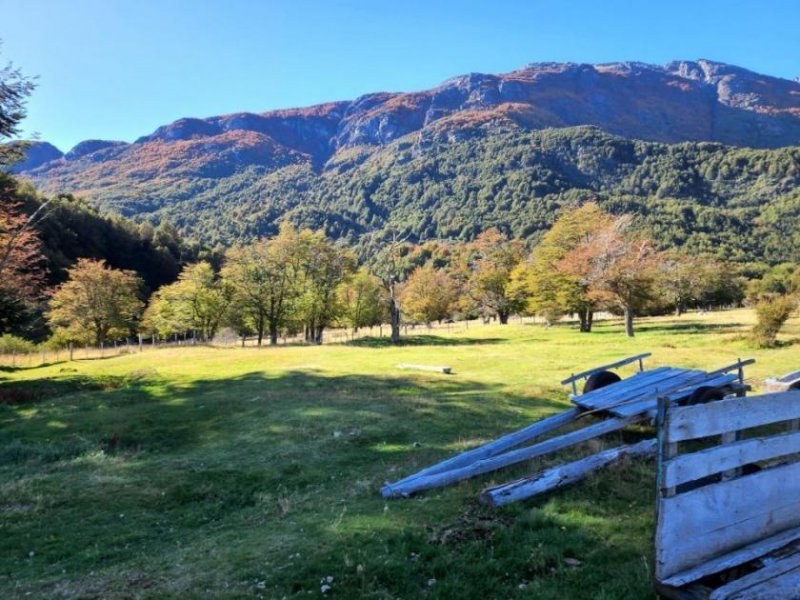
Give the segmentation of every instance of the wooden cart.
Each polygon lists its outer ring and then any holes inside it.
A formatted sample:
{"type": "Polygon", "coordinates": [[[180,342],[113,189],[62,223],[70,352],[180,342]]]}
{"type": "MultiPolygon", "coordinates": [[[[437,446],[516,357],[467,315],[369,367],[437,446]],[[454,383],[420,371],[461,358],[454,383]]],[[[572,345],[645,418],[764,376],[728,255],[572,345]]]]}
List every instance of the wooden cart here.
{"type": "MultiPolygon", "coordinates": [[[[572,386],[571,400],[575,407],[546,418],[475,449],[470,450],[420,471],[394,483],[386,483],[380,491],[385,498],[406,497],[423,490],[443,486],[552,453],[624,428],[631,424],[654,419],[658,397],[667,393],[679,398],[687,398],[713,390],[716,395],[745,393],[743,368],[754,360],[740,361],[712,372],[666,367],[644,370],[643,360],[651,354],[640,354],[573,375],[562,382],[572,386]],[[630,377],[600,388],[578,393],[578,382],[585,379],[588,384],[597,375],[632,363],[638,363],[640,371],[630,377]],[[523,445],[568,426],[583,422],[587,425],[527,446],[523,445]]],[[[481,501],[495,506],[522,499],[570,483],[629,454],[655,454],[655,440],[646,440],[642,443],[607,450],[591,457],[556,467],[527,478],[485,490],[480,496],[481,501]]]]}

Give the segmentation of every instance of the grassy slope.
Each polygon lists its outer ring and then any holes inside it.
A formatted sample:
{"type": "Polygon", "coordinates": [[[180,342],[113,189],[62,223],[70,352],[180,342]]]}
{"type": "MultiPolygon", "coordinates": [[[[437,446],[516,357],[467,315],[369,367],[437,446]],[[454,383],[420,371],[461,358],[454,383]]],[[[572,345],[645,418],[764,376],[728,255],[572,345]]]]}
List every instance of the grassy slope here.
{"type": "MultiPolygon", "coordinates": [[[[617,322],[600,323],[590,336],[562,327],[473,325],[468,331],[397,348],[376,345],[246,349],[198,348],[159,350],[104,360],[79,361],[0,374],[0,397],[16,401],[0,403],[0,596],[140,596],[319,597],[321,578],[333,576],[331,597],[427,597],[650,598],[649,567],[652,546],[653,462],[630,462],[576,486],[530,502],[494,511],[477,506],[475,494],[490,481],[503,482],[530,470],[531,464],[412,499],[384,502],[376,491],[384,479],[395,479],[438,459],[568,406],[558,381],[573,371],[644,350],[655,352],[649,366],[664,364],[713,368],[742,355],[760,359],[747,373],[756,386],[765,376],[799,368],[800,352],[795,344],[772,351],[752,351],[740,337],[752,315],[745,311],[642,321],[636,339],[625,339],[617,322]],[[456,374],[449,376],[396,370],[397,363],[452,364],[456,374]],[[577,558],[582,564],[569,567],[564,558],[577,558]]],[[[607,444],[650,434],[646,428],[610,438],[607,444]]],[[[794,319],[784,339],[800,337],[800,321],[794,319]]]]}

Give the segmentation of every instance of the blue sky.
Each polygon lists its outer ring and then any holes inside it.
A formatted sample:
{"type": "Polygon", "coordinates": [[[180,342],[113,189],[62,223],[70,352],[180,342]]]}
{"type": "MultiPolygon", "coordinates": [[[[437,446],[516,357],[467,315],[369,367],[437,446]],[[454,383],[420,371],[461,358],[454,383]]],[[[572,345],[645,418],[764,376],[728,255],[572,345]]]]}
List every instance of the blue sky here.
{"type": "Polygon", "coordinates": [[[431,87],[451,76],[469,72],[505,72],[536,61],[606,62],[629,59],[662,64],[673,59],[710,58],[789,79],[800,75],[800,0],[723,1],[709,0],[484,1],[419,1],[193,0],[0,0],[0,61],[12,61],[30,75],[38,75],[39,86],[31,100],[25,130],[66,150],[82,139],[98,138],[130,141],[182,116],[202,117],[239,111],[261,111],[356,97],[372,91],[409,91],[431,87]]]}

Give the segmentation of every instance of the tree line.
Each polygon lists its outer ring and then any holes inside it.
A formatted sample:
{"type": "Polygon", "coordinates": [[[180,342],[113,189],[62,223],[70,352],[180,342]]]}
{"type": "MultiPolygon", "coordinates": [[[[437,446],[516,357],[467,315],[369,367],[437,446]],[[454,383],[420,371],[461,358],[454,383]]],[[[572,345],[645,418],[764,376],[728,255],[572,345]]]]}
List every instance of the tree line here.
{"type": "MultiPolygon", "coordinates": [[[[101,260],[82,259],[68,271],[70,278],[53,292],[46,317],[59,343],[102,343],[141,334],[162,339],[187,335],[200,341],[210,341],[226,326],[245,339],[252,335],[258,343],[276,344],[281,336],[301,335],[310,343],[322,343],[325,329],[334,326],[356,329],[390,323],[392,341],[400,341],[401,323],[428,324],[439,320],[480,318],[506,324],[511,315],[539,315],[552,325],[566,315],[575,315],[580,331],[591,333],[595,312],[608,311],[623,316],[627,335],[633,337],[635,317],[674,311],[678,316],[690,308],[737,305],[749,298],[763,313],[779,298],[787,319],[795,305],[793,298],[800,286],[800,268],[783,264],[750,285],[731,265],[712,259],[659,250],[633,217],[610,215],[592,201],[562,216],[531,252],[524,243],[492,228],[467,243],[440,241],[416,244],[395,237],[374,242],[372,259],[360,265],[353,251],[323,234],[284,223],[277,235],[227,249],[218,269],[205,260],[184,266],[176,281],[158,288],[145,304],[141,292],[144,284],[135,272],[111,268],[101,260]]],[[[765,346],[775,340],[767,331],[765,346]]]]}

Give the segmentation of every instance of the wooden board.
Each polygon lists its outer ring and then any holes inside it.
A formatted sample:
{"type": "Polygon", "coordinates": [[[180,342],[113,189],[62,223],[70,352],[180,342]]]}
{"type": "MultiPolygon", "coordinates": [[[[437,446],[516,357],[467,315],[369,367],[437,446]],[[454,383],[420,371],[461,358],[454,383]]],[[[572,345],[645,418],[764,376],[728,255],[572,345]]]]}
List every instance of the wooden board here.
{"type": "Polygon", "coordinates": [[[703,578],[738,566],[763,556],[787,545],[800,538],[800,526],[760,540],[753,543],[687,569],[665,578],[660,582],[671,587],[680,587],[703,578]]]}
{"type": "Polygon", "coordinates": [[[709,448],[693,453],[677,456],[663,463],[663,487],[672,487],[759,461],[766,461],[800,452],[800,431],[771,437],[751,438],[709,448]]]}
{"type": "Polygon", "coordinates": [[[762,592],[774,593],[778,589],[787,590],[786,583],[797,582],[798,587],[794,588],[794,594],[786,596],[772,596],[784,600],[795,598],[800,598],[800,557],[800,553],[794,553],[787,556],[776,559],[765,566],[718,588],[711,593],[710,600],[743,600],[763,597],[762,592]]]}
{"type": "Polygon", "coordinates": [[[609,449],[573,462],[547,469],[533,476],[520,479],[516,481],[485,489],[478,498],[484,504],[495,507],[530,498],[536,495],[560,488],[578,481],[593,472],[620,460],[626,456],[647,455],[654,455],[657,448],[656,439],[648,439],[633,445],[627,445],[609,449]]]}
{"type": "Polygon", "coordinates": [[[666,435],[671,442],[677,442],[720,434],[800,418],[800,390],[781,393],[768,394],[743,398],[734,398],[685,407],[675,407],[670,410],[666,425],[667,429],[666,435]]]}
{"type": "Polygon", "coordinates": [[[800,526],[800,462],[769,469],[743,477],[706,486],[671,497],[659,499],[656,545],[656,575],[661,580],[686,569],[766,537],[800,526]]]}
{"type": "Polygon", "coordinates": [[[444,486],[459,481],[548,454],[626,427],[630,424],[644,420],[645,414],[624,419],[610,418],[600,422],[560,436],[552,438],[531,446],[509,451],[500,455],[483,459],[462,467],[435,474],[417,477],[402,483],[392,484],[389,490],[392,496],[406,496],[425,489],[444,486]]]}
{"type": "Polygon", "coordinates": [[[561,382],[562,386],[568,384],[583,378],[587,378],[593,374],[606,370],[617,368],[638,361],[640,361],[653,355],[650,352],[633,356],[614,362],[600,366],[572,375],[561,382]]]}
{"type": "Polygon", "coordinates": [[[561,427],[575,420],[580,412],[576,407],[561,413],[548,417],[486,444],[459,454],[393,483],[387,483],[381,490],[382,495],[387,498],[396,496],[394,488],[419,477],[432,475],[468,465],[482,459],[498,455],[514,447],[527,442],[561,427]]]}

